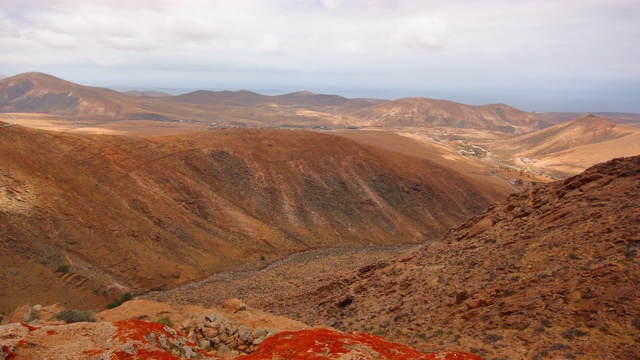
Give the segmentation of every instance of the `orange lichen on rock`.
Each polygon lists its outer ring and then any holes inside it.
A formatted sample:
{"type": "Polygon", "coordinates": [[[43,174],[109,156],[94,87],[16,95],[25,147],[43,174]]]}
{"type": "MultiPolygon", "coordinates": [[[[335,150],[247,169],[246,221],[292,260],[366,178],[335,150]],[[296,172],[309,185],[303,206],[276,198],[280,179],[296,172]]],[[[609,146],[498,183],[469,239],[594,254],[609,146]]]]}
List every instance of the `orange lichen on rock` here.
{"type": "Polygon", "coordinates": [[[153,322],[149,322],[136,319],[127,319],[129,320],[124,320],[113,322],[113,325],[117,328],[117,332],[113,339],[116,340],[126,341],[131,340],[149,343],[148,337],[151,333],[156,337],[160,334],[164,335],[168,339],[174,339],[175,337],[166,330],[165,325],[153,322]]]}
{"type": "Polygon", "coordinates": [[[295,332],[283,332],[270,337],[259,346],[254,353],[245,358],[254,360],[281,359],[302,359],[339,358],[343,355],[348,354],[364,359],[391,359],[400,360],[404,359],[447,360],[483,360],[479,357],[468,353],[450,351],[431,354],[426,354],[403,345],[392,343],[379,336],[374,336],[362,333],[342,333],[326,329],[311,329],[295,332]]]}
{"type": "Polygon", "coordinates": [[[31,325],[25,323],[21,323],[22,326],[26,328],[30,331],[32,331],[40,329],[40,327],[31,326],[31,325]]]}
{"type": "Polygon", "coordinates": [[[15,359],[15,354],[14,356],[13,348],[9,346],[3,345],[2,347],[1,345],[1,350],[0,355],[2,355],[2,359],[7,360],[11,360],[15,359]]]}
{"type": "Polygon", "coordinates": [[[165,351],[159,350],[150,350],[138,349],[135,354],[131,354],[123,351],[119,351],[111,353],[109,359],[112,360],[178,360],[181,358],[176,356],[165,351]]]}
{"type": "Polygon", "coordinates": [[[82,350],[82,355],[91,356],[93,356],[101,354],[105,352],[105,350],[103,349],[88,349],[83,351],[82,350]]]}

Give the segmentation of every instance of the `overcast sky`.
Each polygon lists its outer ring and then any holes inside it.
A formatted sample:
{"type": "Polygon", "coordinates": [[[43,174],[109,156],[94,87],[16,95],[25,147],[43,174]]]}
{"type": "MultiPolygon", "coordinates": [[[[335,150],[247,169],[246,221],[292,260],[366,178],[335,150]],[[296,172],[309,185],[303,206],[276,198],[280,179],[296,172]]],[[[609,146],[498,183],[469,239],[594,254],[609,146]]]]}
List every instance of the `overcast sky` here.
{"type": "Polygon", "coordinates": [[[42,71],[80,84],[110,87],[117,90],[146,89],[186,92],[198,89],[221,90],[245,89],[270,94],[307,90],[319,93],[334,93],[350,97],[371,97],[393,99],[409,96],[439,98],[472,104],[503,102],[527,110],[588,111],[617,111],[640,112],[640,0],[590,0],[433,1],[427,0],[134,0],[90,1],[84,0],[0,0],[0,74],[9,76],[28,71],[42,71]]]}

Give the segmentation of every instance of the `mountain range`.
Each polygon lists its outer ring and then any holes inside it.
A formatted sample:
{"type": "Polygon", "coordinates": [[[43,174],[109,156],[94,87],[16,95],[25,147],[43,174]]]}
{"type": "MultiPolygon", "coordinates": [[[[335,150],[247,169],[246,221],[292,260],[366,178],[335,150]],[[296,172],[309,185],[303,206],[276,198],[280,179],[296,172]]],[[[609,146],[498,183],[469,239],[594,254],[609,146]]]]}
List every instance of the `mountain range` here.
{"type": "Polygon", "coordinates": [[[208,91],[202,90],[175,96],[147,96],[139,96],[135,93],[122,93],[107,89],[83,86],[41,73],[25,73],[0,80],[0,113],[40,113],[59,116],[71,116],[76,118],[122,120],[154,120],[159,121],[186,120],[202,122],[212,122],[248,126],[267,126],[276,124],[402,127],[431,125],[490,129],[509,133],[529,131],[550,125],[545,119],[538,115],[524,112],[503,104],[472,106],[441,100],[410,98],[393,101],[370,99],[349,99],[335,95],[326,95],[303,92],[274,96],[267,96],[248,91],[208,91]]]}

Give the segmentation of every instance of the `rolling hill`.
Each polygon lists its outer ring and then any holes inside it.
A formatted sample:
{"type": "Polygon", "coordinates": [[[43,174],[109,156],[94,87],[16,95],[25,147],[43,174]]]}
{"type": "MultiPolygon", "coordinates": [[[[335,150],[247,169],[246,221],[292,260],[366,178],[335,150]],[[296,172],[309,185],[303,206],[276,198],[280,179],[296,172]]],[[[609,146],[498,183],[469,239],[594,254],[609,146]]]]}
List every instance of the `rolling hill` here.
{"type": "Polygon", "coordinates": [[[489,148],[497,157],[521,166],[537,167],[564,177],[574,175],[594,164],[618,157],[640,155],[640,128],[617,124],[600,117],[592,115],[588,115],[570,121],[494,144],[489,148]]]}
{"type": "Polygon", "coordinates": [[[85,308],[108,303],[125,291],[135,292],[166,287],[201,278],[220,270],[260,267],[294,252],[317,248],[347,245],[394,245],[415,243],[434,238],[490,204],[481,189],[456,172],[431,162],[360,144],[344,138],[312,132],[264,130],[229,130],[160,137],[81,135],[42,131],[12,126],[0,128],[0,230],[2,234],[0,262],[8,269],[0,280],[0,287],[14,295],[0,298],[0,308],[6,311],[24,302],[58,302],[85,308]]]}
{"type": "Polygon", "coordinates": [[[126,94],[131,95],[142,97],[162,97],[173,96],[170,94],[165,92],[150,90],[133,90],[125,92],[126,94]]]}
{"type": "Polygon", "coordinates": [[[78,85],[46,74],[31,72],[0,80],[0,113],[36,113],[67,117],[71,119],[112,120],[122,121],[141,120],[206,124],[214,123],[220,126],[261,127],[283,126],[308,127],[320,126],[431,127],[438,126],[483,129],[505,133],[519,133],[532,131],[550,125],[541,115],[527,113],[503,104],[472,106],[449,101],[420,98],[407,98],[393,101],[372,99],[350,99],[337,95],[315,94],[304,91],[274,96],[267,96],[248,91],[212,91],[200,90],[185,94],[174,96],[149,92],[134,92],[122,93],[107,89],[78,85]]]}
{"type": "Polygon", "coordinates": [[[434,126],[488,129],[509,133],[533,131],[551,124],[538,115],[522,111],[503,104],[496,104],[477,106],[467,105],[444,100],[438,100],[423,98],[405,98],[370,107],[353,113],[354,117],[359,119],[365,124],[372,126],[395,127],[407,126],[416,127],[430,127],[434,126]]]}
{"type": "Polygon", "coordinates": [[[131,102],[129,96],[109,89],[81,86],[46,74],[33,72],[18,75],[0,80],[0,112],[27,113],[31,112],[81,118],[85,117],[116,118],[122,117],[126,113],[138,106],[131,102]]]}

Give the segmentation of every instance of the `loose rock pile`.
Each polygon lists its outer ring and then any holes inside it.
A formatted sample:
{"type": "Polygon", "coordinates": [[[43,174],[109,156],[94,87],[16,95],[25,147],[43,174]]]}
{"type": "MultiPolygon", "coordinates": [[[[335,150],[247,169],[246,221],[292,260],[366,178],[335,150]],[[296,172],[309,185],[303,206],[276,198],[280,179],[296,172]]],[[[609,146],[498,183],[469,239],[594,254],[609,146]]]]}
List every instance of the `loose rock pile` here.
{"type": "MultiPolygon", "coordinates": [[[[278,332],[274,329],[253,328],[243,325],[238,325],[235,322],[220,315],[212,314],[202,314],[198,315],[193,315],[183,321],[182,325],[178,330],[185,334],[187,339],[196,343],[200,349],[206,352],[212,352],[217,355],[225,357],[230,356],[234,357],[243,353],[248,354],[252,353],[256,348],[256,346],[263,342],[267,337],[278,332]]],[[[237,307],[236,311],[242,311],[247,308],[243,304],[237,307]]]]}

